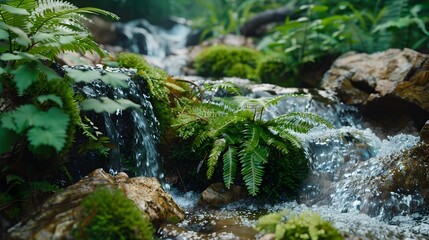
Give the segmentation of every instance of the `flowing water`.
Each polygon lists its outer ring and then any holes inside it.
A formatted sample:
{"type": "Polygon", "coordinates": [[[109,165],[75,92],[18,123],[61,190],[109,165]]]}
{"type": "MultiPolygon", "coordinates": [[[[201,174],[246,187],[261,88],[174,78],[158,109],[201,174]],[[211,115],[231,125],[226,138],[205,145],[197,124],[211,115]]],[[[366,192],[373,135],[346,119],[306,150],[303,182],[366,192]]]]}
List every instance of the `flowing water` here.
{"type": "MultiPolygon", "coordinates": [[[[162,239],[252,239],[259,236],[253,229],[256,219],[263,214],[284,209],[294,213],[313,211],[330,221],[341,231],[349,236],[364,239],[429,239],[429,218],[427,213],[415,211],[423,204],[422,196],[418,193],[394,192],[383,194],[377,184],[379,177],[388,175],[392,160],[387,156],[394,156],[415,146],[419,140],[416,136],[401,134],[380,140],[371,130],[366,128],[356,109],[342,104],[330,94],[322,91],[300,90],[303,96],[284,99],[278,106],[267,109],[263,119],[268,119],[285,113],[299,111],[311,112],[319,115],[332,123],[333,129],[317,127],[307,134],[297,135],[302,141],[312,172],[303,185],[301,193],[297,201],[270,204],[249,200],[230,204],[220,209],[202,209],[197,206],[198,194],[190,192],[186,193],[170,190],[176,202],[186,210],[187,216],[183,222],[176,224],[168,224],[161,227],[158,233],[162,239]]],[[[111,152],[111,173],[122,170],[125,156],[132,157],[140,175],[162,178],[161,161],[155,147],[158,142],[158,125],[147,95],[134,86],[127,90],[111,89],[106,90],[105,86],[95,85],[84,90],[88,96],[98,97],[109,91],[111,98],[125,98],[137,100],[143,107],[143,111],[119,111],[114,114],[104,114],[104,120],[109,137],[118,147],[111,152]],[[131,133],[131,141],[124,137],[131,133]]],[[[172,48],[167,43],[157,37],[168,39],[177,31],[185,34],[187,30],[183,28],[173,28],[171,34],[166,34],[166,30],[157,30],[141,22],[132,22],[125,29],[124,34],[128,40],[125,45],[134,51],[158,57],[154,62],[166,62],[165,57],[170,54],[171,50],[180,48],[181,38],[171,41],[179,44],[172,48]],[[136,42],[137,36],[144,36],[146,45],[140,45],[136,42]]],[[[270,86],[260,85],[249,91],[249,97],[272,96],[283,92],[273,94],[270,86]]],[[[168,63],[170,74],[176,75],[180,72],[168,63]]],[[[172,58],[174,63],[187,56],[178,55],[172,58]]]]}
{"type": "MultiPolygon", "coordinates": [[[[284,209],[294,213],[312,210],[331,222],[346,235],[363,239],[429,239],[429,217],[423,212],[414,212],[416,208],[423,207],[422,195],[417,194],[391,192],[388,197],[381,193],[378,184],[370,181],[390,171],[389,157],[407,150],[418,144],[419,138],[411,135],[401,134],[380,140],[370,129],[362,129],[364,125],[356,109],[342,104],[332,96],[323,91],[297,90],[305,94],[300,97],[290,97],[281,101],[278,106],[269,108],[263,118],[268,119],[286,113],[300,111],[311,112],[322,116],[333,124],[335,128],[316,127],[307,134],[296,134],[302,141],[312,172],[303,185],[298,201],[269,204],[249,200],[231,204],[217,210],[203,209],[197,206],[198,194],[171,192],[175,199],[188,213],[186,220],[176,225],[166,225],[158,232],[164,239],[251,239],[259,237],[253,229],[256,219],[263,214],[284,209]]],[[[252,97],[268,96],[273,93],[252,90],[248,95],[252,97]]]]}
{"type": "MultiPolygon", "coordinates": [[[[127,171],[135,175],[141,176],[156,177],[163,180],[162,161],[160,155],[157,151],[156,147],[159,142],[159,123],[154,113],[149,94],[143,90],[144,86],[139,85],[128,79],[128,88],[113,87],[100,81],[95,81],[89,84],[82,85],[81,90],[87,97],[92,98],[108,97],[112,99],[129,99],[135,103],[140,104],[141,108],[135,109],[119,110],[112,114],[107,113],[103,113],[103,121],[107,136],[115,147],[109,151],[109,172],[114,175],[120,171],[127,171]]],[[[79,69],[87,71],[121,71],[126,74],[135,74],[135,72],[127,70],[110,68],[104,69],[100,67],[95,68],[84,66],[78,66],[74,69],[79,69]]]]}

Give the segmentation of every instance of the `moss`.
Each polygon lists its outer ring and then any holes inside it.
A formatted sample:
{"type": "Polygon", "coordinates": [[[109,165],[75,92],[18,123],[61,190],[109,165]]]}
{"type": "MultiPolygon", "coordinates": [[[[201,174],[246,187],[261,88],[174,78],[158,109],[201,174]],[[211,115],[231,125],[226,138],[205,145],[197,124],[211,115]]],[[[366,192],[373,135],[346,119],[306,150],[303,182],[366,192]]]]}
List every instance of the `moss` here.
{"type": "Polygon", "coordinates": [[[263,216],[259,219],[256,225],[256,230],[266,233],[275,233],[277,239],[299,240],[303,239],[320,240],[337,240],[344,239],[338,230],[334,228],[331,223],[321,218],[318,214],[310,212],[304,212],[297,216],[289,214],[285,211],[278,213],[274,213],[263,216]],[[288,218],[286,222],[282,222],[284,218],[288,218]]]}
{"type": "Polygon", "coordinates": [[[150,222],[130,199],[126,198],[120,190],[110,190],[106,188],[102,188],[97,190],[89,195],[82,201],[82,205],[84,213],[83,219],[80,223],[79,227],[73,232],[76,239],[131,239],[152,239],[154,230],[150,222]]]}
{"type": "Polygon", "coordinates": [[[271,55],[266,57],[260,61],[256,72],[259,79],[264,83],[269,83],[274,84],[285,87],[294,87],[298,85],[298,84],[294,77],[295,75],[284,57],[275,55],[271,55]]]}
{"type": "Polygon", "coordinates": [[[255,50],[243,47],[233,47],[221,45],[210,47],[204,50],[196,57],[194,66],[199,74],[204,77],[212,77],[216,78],[229,77],[238,77],[258,81],[256,70],[257,65],[260,54],[255,50]]]}

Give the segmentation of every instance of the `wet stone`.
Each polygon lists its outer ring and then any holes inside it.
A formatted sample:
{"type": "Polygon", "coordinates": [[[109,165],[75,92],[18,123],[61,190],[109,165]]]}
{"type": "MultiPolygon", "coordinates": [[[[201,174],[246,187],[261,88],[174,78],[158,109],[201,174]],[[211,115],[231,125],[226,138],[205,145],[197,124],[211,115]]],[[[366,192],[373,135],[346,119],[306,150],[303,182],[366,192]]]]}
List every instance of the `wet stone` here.
{"type": "Polygon", "coordinates": [[[423,142],[428,143],[429,143],[429,120],[428,120],[423,127],[420,132],[420,137],[423,142]]]}

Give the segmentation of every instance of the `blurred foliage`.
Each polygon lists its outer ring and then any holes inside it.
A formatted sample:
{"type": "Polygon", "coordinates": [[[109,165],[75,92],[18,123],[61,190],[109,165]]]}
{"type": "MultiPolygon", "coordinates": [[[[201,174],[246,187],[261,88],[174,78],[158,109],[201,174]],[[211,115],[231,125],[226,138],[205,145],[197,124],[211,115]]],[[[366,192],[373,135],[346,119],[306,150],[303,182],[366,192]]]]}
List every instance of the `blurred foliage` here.
{"type": "Polygon", "coordinates": [[[297,19],[287,19],[284,24],[277,27],[259,43],[259,48],[266,52],[282,53],[287,56],[290,68],[295,68],[304,63],[311,62],[328,55],[337,55],[351,50],[370,53],[385,50],[389,48],[396,48],[429,49],[429,33],[426,26],[429,22],[429,17],[422,13],[428,10],[428,4],[416,4],[406,0],[380,0],[375,2],[365,1],[351,1],[336,3],[326,0],[308,1],[308,5],[302,5],[296,10],[300,12],[301,17],[297,19]]]}
{"type": "Polygon", "coordinates": [[[244,47],[233,47],[221,45],[207,48],[198,55],[195,60],[195,68],[200,76],[217,78],[228,77],[237,77],[254,80],[258,79],[255,72],[258,62],[259,54],[256,50],[244,47]]]}
{"type": "Polygon", "coordinates": [[[286,210],[281,212],[268,214],[259,218],[255,228],[259,231],[265,233],[275,233],[275,240],[299,240],[303,239],[314,240],[342,240],[344,238],[338,230],[334,228],[331,223],[323,219],[316,213],[308,212],[304,212],[297,216],[287,212],[286,210]]]}

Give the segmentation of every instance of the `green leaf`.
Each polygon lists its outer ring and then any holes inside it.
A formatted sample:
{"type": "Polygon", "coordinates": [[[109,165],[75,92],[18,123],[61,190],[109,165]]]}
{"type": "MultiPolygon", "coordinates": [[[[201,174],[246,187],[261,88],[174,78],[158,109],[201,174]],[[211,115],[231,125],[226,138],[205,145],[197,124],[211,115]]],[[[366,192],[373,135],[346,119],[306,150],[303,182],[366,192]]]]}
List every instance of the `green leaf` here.
{"type": "Polygon", "coordinates": [[[136,104],[129,100],[125,99],[119,99],[113,100],[109,98],[105,97],[101,97],[100,100],[94,99],[89,99],[85,100],[81,103],[82,109],[82,110],[87,111],[93,110],[98,113],[103,112],[113,113],[117,111],[118,110],[124,110],[128,108],[134,108],[139,109],[140,105],[136,104]]]}
{"type": "Polygon", "coordinates": [[[21,29],[17,27],[11,26],[3,22],[0,22],[0,28],[3,29],[8,30],[12,32],[18,36],[13,39],[17,42],[17,43],[25,47],[29,46],[31,44],[31,40],[25,32],[21,29]]]}
{"type": "Polygon", "coordinates": [[[227,151],[224,153],[223,158],[223,177],[225,186],[229,189],[230,187],[234,182],[235,177],[236,173],[237,162],[236,157],[237,153],[237,149],[233,146],[229,146],[227,151]]]}
{"type": "Polygon", "coordinates": [[[56,72],[52,69],[46,66],[41,63],[38,66],[39,72],[45,75],[47,80],[49,81],[61,78],[58,74],[57,72],[56,72]]]}
{"type": "Polygon", "coordinates": [[[101,80],[107,84],[117,87],[117,86],[127,88],[128,86],[127,82],[124,81],[128,79],[131,78],[126,75],[121,73],[114,73],[108,72],[101,76],[101,80]]]}
{"type": "Polygon", "coordinates": [[[62,109],[55,107],[51,107],[47,112],[41,111],[39,111],[34,115],[33,120],[33,126],[48,129],[57,130],[55,129],[60,129],[66,131],[70,118],[69,120],[69,115],[65,113],[62,109]]]}
{"type": "Polygon", "coordinates": [[[55,103],[60,107],[62,108],[63,107],[63,103],[60,97],[54,94],[50,94],[48,95],[41,95],[37,97],[37,100],[41,103],[43,103],[47,101],[51,101],[55,103]]]}
{"type": "Polygon", "coordinates": [[[210,153],[209,158],[207,162],[208,167],[207,174],[207,178],[210,180],[214,172],[215,168],[217,164],[218,159],[223,150],[225,149],[226,143],[225,139],[221,138],[222,139],[217,139],[214,143],[210,153]]]}
{"type": "Polygon", "coordinates": [[[12,113],[13,115],[13,120],[15,124],[16,128],[16,132],[19,134],[23,133],[28,127],[32,126],[34,121],[33,119],[34,117],[39,111],[34,105],[22,105],[12,113]]]}
{"type": "Polygon", "coordinates": [[[5,61],[11,61],[24,59],[24,57],[22,56],[17,55],[9,53],[4,53],[0,56],[0,60],[5,61]]]}
{"type": "Polygon", "coordinates": [[[0,143],[1,141],[0,148],[0,154],[6,153],[6,152],[10,151],[11,147],[15,144],[18,139],[18,135],[15,132],[5,128],[1,127],[0,128],[0,143]]]}
{"type": "Polygon", "coordinates": [[[0,29],[0,38],[1,40],[5,40],[9,39],[9,33],[3,29],[0,29]]]}
{"type": "Polygon", "coordinates": [[[259,191],[259,187],[262,182],[262,178],[264,174],[263,165],[266,160],[266,156],[264,161],[260,160],[265,153],[260,152],[256,148],[253,152],[248,152],[243,149],[240,153],[240,160],[242,168],[241,171],[242,176],[248,191],[252,196],[256,196],[259,191]],[[254,151],[258,152],[257,156],[254,151]]]}
{"type": "Polygon", "coordinates": [[[33,64],[24,64],[19,66],[16,70],[10,72],[14,75],[14,79],[13,79],[16,84],[18,91],[18,95],[22,95],[24,91],[36,81],[38,77],[38,73],[35,68],[33,64]]]}
{"type": "Polygon", "coordinates": [[[32,147],[37,148],[45,145],[53,147],[57,152],[60,152],[64,145],[65,145],[67,136],[66,131],[66,129],[62,129],[58,128],[54,129],[44,129],[37,127],[33,127],[28,131],[27,136],[30,143],[32,147]]]}
{"type": "Polygon", "coordinates": [[[12,14],[21,15],[29,15],[29,12],[25,9],[21,8],[17,8],[9,5],[3,4],[0,6],[6,11],[12,14]]]}
{"type": "Polygon", "coordinates": [[[68,69],[70,70],[67,70],[67,75],[71,78],[76,82],[84,82],[89,83],[96,80],[101,78],[101,73],[97,71],[84,71],[72,69],[68,69]]]}

